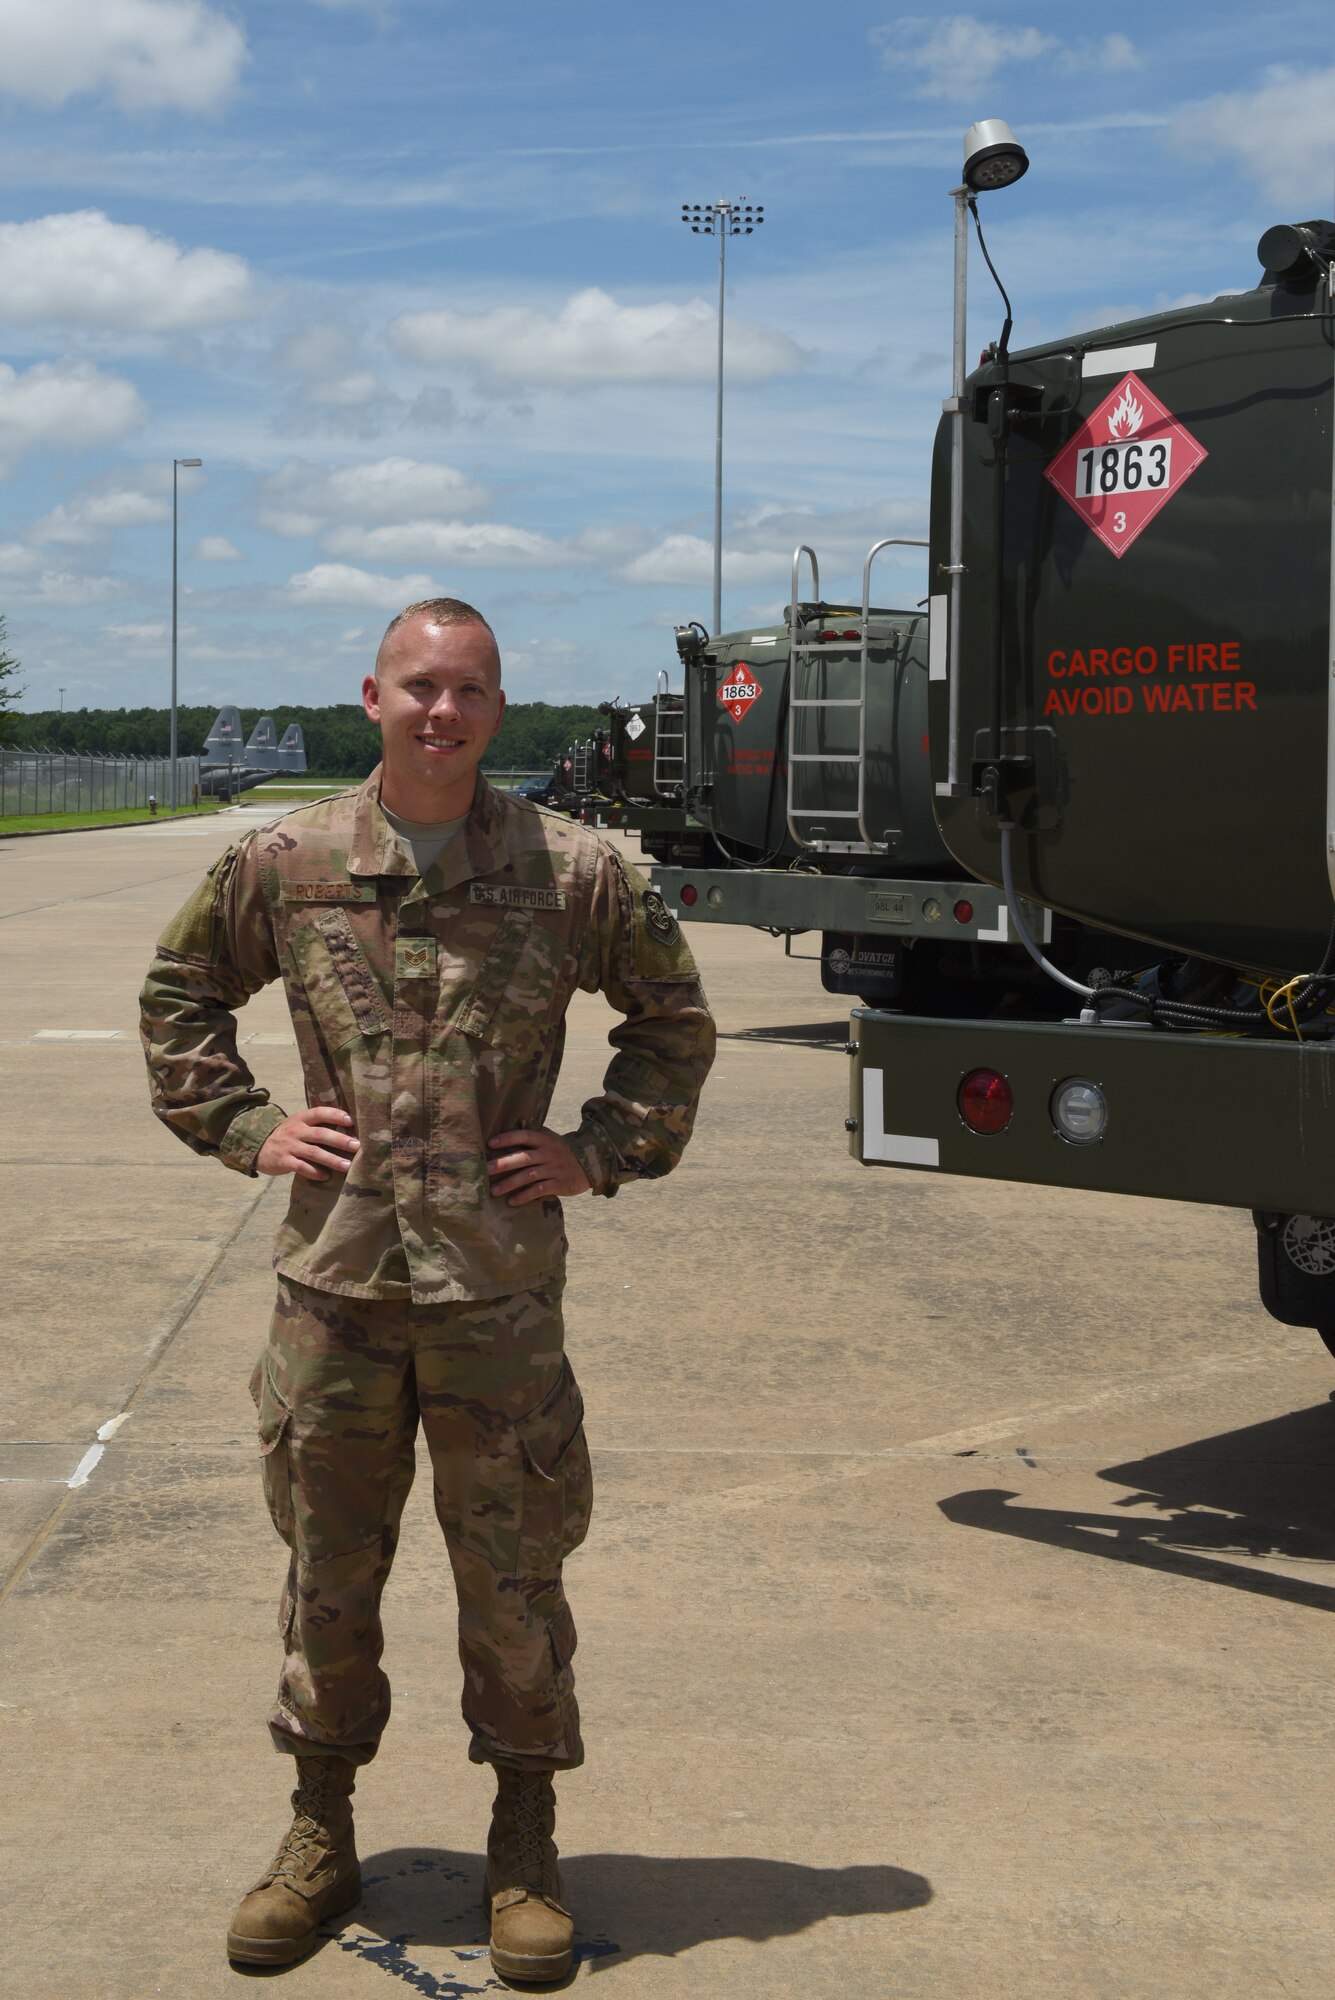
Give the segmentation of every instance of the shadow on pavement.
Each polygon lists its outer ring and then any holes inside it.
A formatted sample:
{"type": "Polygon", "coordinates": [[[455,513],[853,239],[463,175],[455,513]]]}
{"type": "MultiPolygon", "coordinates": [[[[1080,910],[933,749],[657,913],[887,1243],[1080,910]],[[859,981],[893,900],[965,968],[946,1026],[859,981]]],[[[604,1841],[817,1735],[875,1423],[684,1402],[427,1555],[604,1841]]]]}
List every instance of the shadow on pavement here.
{"type": "MultiPolygon", "coordinates": [[[[756,1941],[793,1934],[830,1918],[894,1914],[922,1906],[932,1899],[930,1883],[921,1875],[883,1863],[825,1869],[750,1857],[663,1858],[628,1854],[591,1854],[562,1859],[563,1884],[577,1920],[576,1969],[586,1960],[596,1973],[605,1959],[623,1962],[642,1955],[673,1957],[714,1939],[741,1938],[756,1941]]],[[[487,1960],[482,1855],[424,1848],[403,1848],[376,1853],[363,1861],[363,1900],[325,1947],[343,1950],[400,1978],[413,1991],[445,1999],[502,1988],[487,1960]],[[458,1973],[445,1979],[414,1962],[414,1949],[451,1949],[458,1962],[458,1973]]]]}
{"type": "Polygon", "coordinates": [[[826,1047],[842,1051],[849,1038],[849,1020],[847,1014],[841,1019],[829,1022],[784,1024],[729,1031],[719,1030],[720,1041],[736,1040],[805,1047],[826,1047]]]}
{"type": "Polygon", "coordinates": [[[1112,1504],[1120,1510],[1155,1505],[1155,1518],[1014,1505],[1016,1493],[998,1489],[967,1490],[938,1504],[951,1522],[1117,1561],[1136,1564],[1314,1609],[1335,1612],[1335,1573],[1293,1577],[1246,1566],[1238,1557],[1310,1563],[1327,1572],[1335,1559],[1335,1408],[1326,1403],[1105,1469],[1098,1476],[1135,1490],[1112,1504]]]}

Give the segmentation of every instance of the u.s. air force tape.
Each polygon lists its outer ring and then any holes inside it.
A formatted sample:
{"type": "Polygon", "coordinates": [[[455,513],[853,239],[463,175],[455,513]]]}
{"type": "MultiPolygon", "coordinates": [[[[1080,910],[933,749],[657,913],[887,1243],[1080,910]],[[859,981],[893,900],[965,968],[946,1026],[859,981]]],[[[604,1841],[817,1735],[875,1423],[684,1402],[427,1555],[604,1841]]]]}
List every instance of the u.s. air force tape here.
{"type": "Polygon", "coordinates": [[[548,887],[529,887],[518,885],[498,885],[474,881],[470,885],[470,901],[475,904],[514,907],[537,910],[565,910],[567,903],[567,894],[563,891],[548,887]]]}

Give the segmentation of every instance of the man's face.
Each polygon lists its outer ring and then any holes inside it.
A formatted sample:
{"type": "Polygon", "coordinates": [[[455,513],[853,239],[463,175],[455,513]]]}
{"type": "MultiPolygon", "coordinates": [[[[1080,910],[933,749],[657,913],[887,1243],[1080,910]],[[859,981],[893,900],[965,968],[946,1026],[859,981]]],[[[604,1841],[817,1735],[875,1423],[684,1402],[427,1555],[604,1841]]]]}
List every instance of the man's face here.
{"type": "Polygon", "coordinates": [[[472,800],[478,764],[499,727],[504,707],[498,654],[491,634],[478,623],[433,624],[424,615],[399,626],[381,649],[378,677],[367,677],[362,688],[365,713],[380,727],[384,759],[382,798],[408,818],[452,817],[467,811],[472,800]]]}

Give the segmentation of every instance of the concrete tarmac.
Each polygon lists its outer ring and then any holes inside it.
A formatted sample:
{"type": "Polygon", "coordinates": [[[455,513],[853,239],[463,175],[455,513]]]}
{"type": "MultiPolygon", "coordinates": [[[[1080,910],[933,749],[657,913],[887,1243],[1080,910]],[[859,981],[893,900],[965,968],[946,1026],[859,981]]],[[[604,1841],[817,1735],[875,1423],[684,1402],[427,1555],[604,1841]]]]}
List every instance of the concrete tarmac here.
{"type": "MultiPolygon", "coordinates": [[[[1274,1325],[1255,1302],[1251,1224],[1235,1213],[859,1168],[846,1155],[846,1011],[768,936],[698,925],[691,934],[724,1037],[692,1148],[668,1181],[570,1205],[569,1345],[585,1393],[598,1492],[592,1535],[568,1566],[588,1764],[558,1783],[566,1883],[579,1919],[579,1981],[611,2000],[887,1997],[891,2000],[1236,2000],[1331,1992],[1330,1723],[1322,1650],[1335,1601],[1334,1364],[1313,1334],[1274,1325]]],[[[192,1156],[151,1119],[135,1030],[137,992],[154,937],[228,838],[264,815],[246,811],[193,825],[0,843],[5,1278],[0,1456],[0,1795],[5,1861],[0,1991],[30,2000],[193,2000],[245,1990],[222,1952],[226,1920],[286,1826],[288,1771],[263,1729],[279,1661],[274,1615],[285,1561],[261,1500],[248,1376],[271,1306],[270,1244],[285,1193],[192,1156]]],[[[293,2000],[490,1994],[480,1882],[489,1784],[465,1759],[448,1569],[421,1478],[385,1604],[395,1718],[356,1795],[366,1897],[303,1965],[276,1977],[293,2000]]],[[[282,993],[271,989],[241,1019],[252,1066],[282,1104],[301,1101],[282,993]]],[[[605,1003],[579,998],[554,1123],[571,1124],[605,1065],[605,1003]]]]}

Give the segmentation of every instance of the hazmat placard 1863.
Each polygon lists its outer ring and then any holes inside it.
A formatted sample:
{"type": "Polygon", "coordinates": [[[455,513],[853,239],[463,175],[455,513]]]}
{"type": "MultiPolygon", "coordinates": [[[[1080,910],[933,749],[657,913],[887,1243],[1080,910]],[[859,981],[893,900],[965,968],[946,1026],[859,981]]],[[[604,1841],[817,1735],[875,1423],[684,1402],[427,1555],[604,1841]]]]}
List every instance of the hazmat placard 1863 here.
{"type": "Polygon", "coordinates": [[[1069,440],[1043,474],[1119,559],[1209,454],[1134,373],[1127,375],[1069,440]]]}

